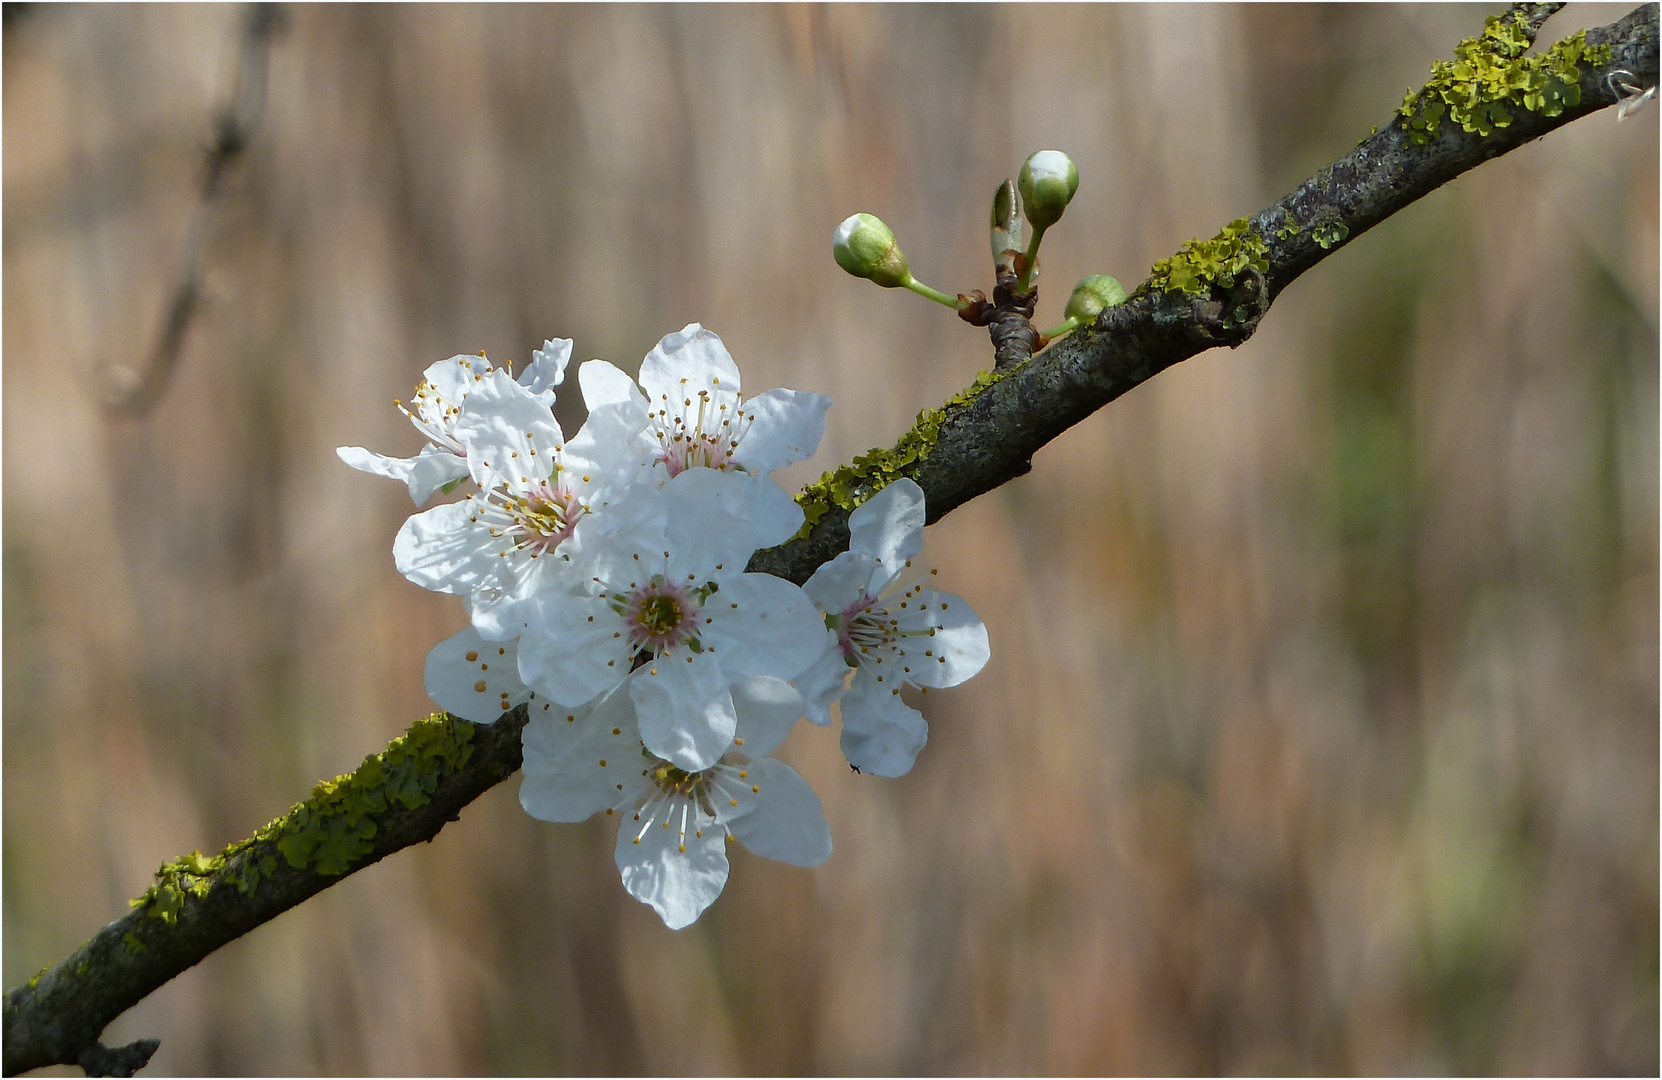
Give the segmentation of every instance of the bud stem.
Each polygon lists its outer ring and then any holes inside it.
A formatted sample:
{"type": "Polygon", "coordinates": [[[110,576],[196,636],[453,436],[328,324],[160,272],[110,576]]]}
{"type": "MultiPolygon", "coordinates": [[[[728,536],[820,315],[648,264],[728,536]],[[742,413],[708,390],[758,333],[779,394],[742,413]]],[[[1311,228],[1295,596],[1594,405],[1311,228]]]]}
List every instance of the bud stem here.
{"type": "Polygon", "coordinates": [[[1042,336],[1048,339],[1054,339],[1074,331],[1082,325],[1081,321],[1073,317],[1069,318],[1059,325],[1044,332],[1042,336]]]}
{"type": "Polygon", "coordinates": [[[909,275],[902,285],[917,294],[958,311],[960,307],[959,298],[938,291],[920,282],[909,275]]]}
{"type": "Polygon", "coordinates": [[[1024,257],[1024,265],[1015,290],[1018,294],[1028,293],[1033,272],[1036,266],[1036,259],[1039,247],[1048,226],[1034,225],[1031,239],[1024,257]]]}

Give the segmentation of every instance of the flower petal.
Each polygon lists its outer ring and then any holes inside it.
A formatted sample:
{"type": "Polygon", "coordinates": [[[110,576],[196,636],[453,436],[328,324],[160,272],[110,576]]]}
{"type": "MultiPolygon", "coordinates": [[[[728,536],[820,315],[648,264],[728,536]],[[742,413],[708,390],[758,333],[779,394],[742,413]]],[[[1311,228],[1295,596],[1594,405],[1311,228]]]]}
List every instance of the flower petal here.
{"type": "Polygon", "coordinates": [[[424,505],[438,489],[451,482],[468,476],[467,461],[450,450],[426,443],[415,457],[403,459],[388,457],[360,447],[339,447],[336,452],[346,464],[361,471],[405,482],[416,505],[424,505]]]}
{"type": "Polygon", "coordinates": [[[903,636],[895,651],[906,680],[918,686],[937,688],[955,686],[979,672],[991,656],[986,626],[966,601],[957,595],[924,590],[911,599],[906,610],[898,612],[891,606],[903,634],[933,629],[932,636],[903,636]]]}
{"type": "Polygon", "coordinates": [[[344,463],[357,470],[401,481],[407,481],[416,458],[401,459],[389,457],[357,446],[337,447],[337,454],[344,463]]]}
{"type": "Polygon", "coordinates": [[[915,557],[921,547],[925,516],[924,496],[920,487],[911,479],[903,477],[893,481],[849,515],[850,551],[869,555],[891,570],[891,577],[899,573],[906,561],[915,557]]]}
{"type": "Polygon", "coordinates": [[[478,383],[460,412],[452,433],[468,450],[468,464],[475,482],[487,490],[503,483],[518,491],[554,475],[557,449],[564,446],[564,436],[549,407],[524,387],[512,381],[505,372],[496,371],[478,383]]]}
{"type": "Polygon", "coordinates": [[[776,483],[764,475],[744,474],[749,484],[748,501],[745,513],[749,523],[751,540],[757,548],[771,547],[788,541],[801,529],[804,519],[803,510],[793,497],[776,483]]]}
{"type": "Polygon", "coordinates": [[[863,772],[886,777],[898,777],[908,772],[927,740],[927,725],[920,713],[903,702],[897,691],[885,683],[878,683],[869,671],[861,671],[841,701],[842,729],[841,743],[846,759],[863,772]]]}
{"type": "Polygon", "coordinates": [[[635,704],[641,739],[650,751],[691,772],[712,766],[729,746],[735,734],[737,719],[726,676],[710,653],[696,654],[683,647],[663,654],[637,670],[630,680],[630,695],[635,704]]]}
{"type": "Polygon", "coordinates": [[[587,410],[593,411],[606,404],[638,404],[644,413],[647,402],[632,378],[609,362],[597,359],[588,361],[579,367],[578,380],[587,410]]]}
{"type": "Polygon", "coordinates": [[[832,402],[830,398],[816,393],[777,388],[743,402],[743,410],[754,417],[739,443],[734,458],[749,471],[764,476],[783,466],[812,456],[823,437],[826,413],[832,402]]]}
{"type": "Polygon", "coordinates": [[[520,678],[529,686],[558,704],[581,705],[621,682],[628,676],[631,650],[619,616],[599,597],[569,595],[556,590],[535,595],[518,607],[527,625],[520,640],[520,678]]]}
{"type": "Polygon", "coordinates": [[[878,595],[896,574],[867,554],[847,550],[819,566],[802,588],[820,611],[829,615],[838,615],[866,597],[878,595]]]}
{"type": "Polygon", "coordinates": [[[756,480],[778,489],[770,480],[698,466],[682,472],[664,485],[658,495],[666,517],[665,533],[671,555],[671,568],[675,576],[691,575],[701,582],[715,576],[718,564],[726,573],[742,569],[758,546],[752,515],[756,500],[756,480]]]}
{"type": "Polygon", "coordinates": [[[666,483],[661,490],[675,571],[707,578],[718,564],[729,572],[743,567],[757,548],[774,546],[791,538],[803,523],[803,511],[791,496],[770,479],[758,475],[697,467],[684,471],[666,483]]]}
{"type": "Polygon", "coordinates": [[[743,753],[754,759],[770,755],[785,739],[805,712],[803,697],[790,683],[763,675],[736,680],[730,690],[737,720],[735,737],[744,740],[741,747],[743,753]]]}
{"type": "Polygon", "coordinates": [[[656,816],[635,823],[625,814],[616,842],[615,859],[626,891],[655,910],[671,930],[690,925],[718,897],[727,880],[729,866],[725,850],[725,834],[717,828],[702,829],[703,836],[697,836],[697,814],[684,799],[655,804],[656,816]]]}
{"type": "MultiPolygon", "coordinates": [[[[648,421],[644,405],[636,401],[592,406],[584,425],[567,444],[569,455],[591,462],[596,471],[596,484],[608,488],[619,488],[619,497],[653,461],[654,449],[645,433],[648,421]]],[[[611,495],[597,492],[598,504],[590,509],[599,509],[611,495]]]]}
{"type": "Polygon", "coordinates": [[[487,528],[472,521],[473,511],[470,499],[461,502],[441,505],[409,517],[395,538],[393,550],[397,569],[415,584],[433,591],[466,594],[487,579],[493,569],[491,561],[494,542],[487,528]]]}
{"type": "Polygon", "coordinates": [[[828,631],[827,648],[820,658],[805,671],[794,678],[791,684],[801,693],[805,704],[807,719],[818,726],[827,726],[830,722],[829,706],[843,695],[850,669],[844,658],[844,654],[835,636],[828,631]]]}
{"type": "Polygon", "coordinates": [[[656,401],[661,397],[671,397],[678,404],[689,390],[692,395],[707,388],[717,393],[739,394],[740,374],[735,362],[717,335],[694,322],[674,333],[666,336],[644,357],[638,381],[650,401],[656,401]]]}
{"type": "Polygon", "coordinates": [[[558,554],[515,559],[495,558],[492,564],[493,576],[469,595],[469,609],[473,626],[488,640],[498,641],[517,638],[526,632],[529,616],[524,606],[537,594],[550,591],[576,593],[581,591],[582,580],[579,568],[558,554]]]}
{"type": "Polygon", "coordinates": [[[532,693],[519,678],[516,642],[486,642],[471,626],[434,647],[425,663],[424,682],[430,698],[446,712],[478,724],[494,723],[506,710],[531,699],[532,693]]]}
{"type": "Polygon", "coordinates": [[[651,782],[640,774],[641,754],[633,707],[626,692],[618,691],[603,696],[593,704],[573,710],[534,704],[522,737],[524,752],[524,778],[520,790],[520,802],[531,816],[547,821],[575,823],[606,810],[638,805],[651,791],[651,782]]]}
{"type": "Polygon", "coordinates": [[[435,493],[446,485],[468,477],[469,471],[467,459],[449,450],[429,443],[421,450],[413,461],[408,480],[411,497],[418,506],[425,505],[435,493]]]}
{"type": "Polygon", "coordinates": [[[483,356],[471,354],[460,354],[431,364],[424,373],[424,379],[441,396],[454,405],[460,405],[484,375],[492,370],[492,364],[483,356]]]}
{"type": "Polygon", "coordinates": [[[707,648],[713,646],[724,671],[732,678],[754,675],[766,675],[789,680],[803,672],[821,656],[825,647],[825,626],[823,618],[800,588],[772,575],[745,573],[722,578],[719,589],[701,608],[708,621],[702,631],[707,648]]]}
{"type": "Polygon", "coordinates": [[[812,867],[824,862],[832,852],[832,840],[820,800],[806,781],[789,766],[765,756],[752,761],[748,767],[749,778],[757,789],[752,811],[730,823],[733,834],[755,854],[799,866],[812,867]]]}
{"type": "Polygon", "coordinates": [[[533,393],[541,393],[553,390],[563,382],[565,370],[571,357],[573,343],[571,339],[546,339],[541,349],[534,351],[531,362],[519,375],[517,381],[533,393]]]}

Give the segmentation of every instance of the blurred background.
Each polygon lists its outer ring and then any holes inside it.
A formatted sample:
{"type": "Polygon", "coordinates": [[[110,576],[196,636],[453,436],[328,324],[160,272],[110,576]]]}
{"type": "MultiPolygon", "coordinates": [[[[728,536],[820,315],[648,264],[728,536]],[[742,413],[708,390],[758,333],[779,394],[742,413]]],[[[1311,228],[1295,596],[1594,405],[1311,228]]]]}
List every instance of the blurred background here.
{"type": "MultiPolygon", "coordinates": [[[[428,844],[358,874],[188,971],[114,1024],[106,1041],[161,1037],[150,1073],[1653,1073],[1658,1063],[1658,116],[1654,103],[1623,124],[1601,112],[1461,178],[1343,249],[1289,288],[1246,346],[1193,358],[1113,404],[1038,454],[1033,471],[931,528],[924,556],[989,622],[994,661],[972,683],[925,699],[932,739],[912,775],[894,782],[851,774],[831,732],[802,726],[782,752],[820,791],[837,851],[812,872],[737,853],[727,893],[695,927],[673,934],[619,885],[609,826],[540,824],[521,812],[512,778],[428,844]]],[[[1039,323],[1052,324],[1077,277],[1105,271],[1133,288],[1152,261],[1263,206],[1353,146],[1498,6],[286,7],[270,45],[269,106],[217,201],[201,259],[202,304],[155,410],[138,420],[102,408],[103,369],[145,365],[180,275],[214,118],[232,94],[249,10],[236,6],[6,6],[4,31],[4,983],[13,986],[125,911],[162,859],[239,839],[427,713],[420,672],[428,648],[464,624],[460,602],[404,582],[389,553],[408,493],[338,462],[339,444],[408,455],[421,441],[395,408],[430,362],[463,351],[522,364],[547,335],[632,369],[660,336],[697,320],[724,335],[752,392],[783,384],[835,398],[819,455],[779,476],[792,488],[904,429],[992,361],[986,336],[919,298],[848,278],[829,257],[831,229],[859,209],[893,225],[919,278],[948,291],[990,287],[985,220],[991,194],[1034,148],[1065,148],[1083,182],[1045,249],[1039,323]]],[[[1619,18],[1628,6],[1585,4],[1553,18],[1546,39],[1619,18]]]]}

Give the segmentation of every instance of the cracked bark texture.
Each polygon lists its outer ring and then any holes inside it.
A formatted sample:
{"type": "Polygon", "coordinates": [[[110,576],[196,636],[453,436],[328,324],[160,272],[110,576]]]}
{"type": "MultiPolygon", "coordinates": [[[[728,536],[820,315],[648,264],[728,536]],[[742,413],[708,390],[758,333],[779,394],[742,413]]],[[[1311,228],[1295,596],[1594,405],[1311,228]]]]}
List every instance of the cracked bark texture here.
{"type": "MultiPolygon", "coordinates": [[[[931,523],[964,503],[1030,470],[1033,453],[1064,431],[1167,367],[1209,349],[1245,342],[1278,294],[1302,273],[1387,217],[1472,168],[1617,101],[1605,76],[1624,68],[1646,87],[1657,83],[1657,8],[1648,4],[1612,25],[1587,31],[1588,44],[1612,46],[1610,64],[1582,67],[1580,103],[1554,118],[1519,111],[1510,126],[1482,139],[1446,122],[1438,139],[1418,147],[1393,122],[1249,220],[1268,245],[1268,272],[1204,297],[1142,291],[1032,359],[967,403],[950,407],[933,452],[906,470],[926,491],[931,523]],[[1291,214],[1301,222],[1335,221],[1349,230],[1344,240],[1323,248],[1306,228],[1285,239],[1275,235],[1291,214]]],[[[108,1022],[214,950],[342,879],[281,863],[250,897],[221,880],[201,898],[187,898],[175,924],[162,924],[137,909],[105,927],[63,961],[6,994],[4,1069],[9,1074],[51,1064],[73,1064],[112,1076],[141,1066],[155,1048],[147,1040],[110,1050],[97,1041],[108,1022]],[[128,933],[142,937],[143,950],[129,950],[128,933]]],[[[523,709],[475,732],[473,759],[441,781],[431,803],[416,810],[390,810],[379,817],[373,852],[350,867],[352,873],[412,844],[431,839],[472,800],[519,768],[523,709]]],[[[847,547],[847,512],[834,506],[804,539],[755,555],[749,567],[801,583],[821,563],[847,547]]],[[[1550,14],[1551,5],[1528,5],[1531,23],[1550,14]]]]}

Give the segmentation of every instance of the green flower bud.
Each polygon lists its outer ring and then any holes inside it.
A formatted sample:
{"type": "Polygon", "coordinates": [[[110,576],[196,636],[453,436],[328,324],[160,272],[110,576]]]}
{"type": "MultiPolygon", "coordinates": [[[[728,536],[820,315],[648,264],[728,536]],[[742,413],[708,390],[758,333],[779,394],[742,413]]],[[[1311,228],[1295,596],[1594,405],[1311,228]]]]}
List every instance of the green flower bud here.
{"type": "Polygon", "coordinates": [[[868,279],[885,288],[905,286],[911,279],[908,263],[891,230],[873,214],[857,213],[844,220],[835,231],[833,239],[833,254],[838,265],[854,276],[868,279]]]}
{"type": "Polygon", "coordinates": [[[1073,162],[1063,152],[1052,150],[1040,150],[1029,157],[1020,172],[1018,182],[1027,218],[1036,229],[1043,230],[1058,221],[1077,190],[1078,184],[1078,172],[1073,162]]]}
{"type": "Polygon", "coordinates": [[[1114,277],[1103,275],[1092,275],[1081,279],[1068,299],[1063,315],[1079,325],[1091,325],[1103,309],[1123,302],[1128,295],[1114,277]]]}

